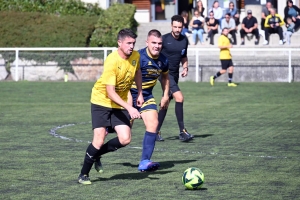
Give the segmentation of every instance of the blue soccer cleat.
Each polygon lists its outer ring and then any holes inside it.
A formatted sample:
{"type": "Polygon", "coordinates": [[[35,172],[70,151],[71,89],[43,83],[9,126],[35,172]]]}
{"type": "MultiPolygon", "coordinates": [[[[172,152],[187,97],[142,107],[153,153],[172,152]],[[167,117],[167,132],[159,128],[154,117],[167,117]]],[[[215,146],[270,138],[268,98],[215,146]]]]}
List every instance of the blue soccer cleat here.
{"type": "Polygon", "coordinates": [[[160,164],[156,162],[152,162],[151,160],[144,160],[140,162],[138,168],[138,169],[140,172],[153,171],[157,170],[159,168],[160,164]]]}

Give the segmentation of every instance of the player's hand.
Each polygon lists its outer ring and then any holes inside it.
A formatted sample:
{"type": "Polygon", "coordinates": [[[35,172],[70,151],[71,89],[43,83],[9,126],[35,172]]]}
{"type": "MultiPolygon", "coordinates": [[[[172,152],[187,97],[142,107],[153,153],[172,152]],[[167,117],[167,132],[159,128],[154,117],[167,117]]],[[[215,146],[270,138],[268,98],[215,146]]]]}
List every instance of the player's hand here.
{"type": "Polygon", "coordinates": [[[230,43],[229,48],[232,48],[234,46],[231,44],[230,43]]]}
{"type": "Polygon", "coordinates": [[[144,101],[144,99],[142,94],[143,93],[139,94],[137,100],[136,99],[136,104],[139,108],[140,107],[143,105],[144,101]]]}
{"type": "Polygon", "coordinates": [[[279,23],[274,24],[277,26],[279,26],[279,23]]]}
{"type": "Polygon", "coordinates": [[[186,68],[184,68],[181,74],[182,77],[186,77],[188,74],[188,69],[186,68]]]}
{"type": "Polygon", "coordinates": [[[163,109],[167,109],[169,104],[169,97],[162,97],[160,104],[160,110],[163,109]]]}
{"type": "Polygon", "coordinates": [[[141,118],[141,116],[139,112],[136,108],[132,107],[131,106],[128,110],[129,114],[132,120],[133,119],[137,119],[141,118]]]}

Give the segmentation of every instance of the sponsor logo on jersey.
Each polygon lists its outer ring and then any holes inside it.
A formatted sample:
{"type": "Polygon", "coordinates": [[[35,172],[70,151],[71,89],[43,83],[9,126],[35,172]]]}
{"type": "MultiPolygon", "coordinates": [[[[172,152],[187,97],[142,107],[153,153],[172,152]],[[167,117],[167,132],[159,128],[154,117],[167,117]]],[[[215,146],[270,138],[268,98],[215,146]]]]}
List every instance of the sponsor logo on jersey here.
{"type": "Polygon", "coordinates": [[[133,60],[132,63],[133,66],[137,65],[136,64],[136,60],[133,60]]]}
{"type": "Polygon", "coordinates": [[[152,65],[152,62],[150,61],[149,60],[148,65],[152,65]]]}

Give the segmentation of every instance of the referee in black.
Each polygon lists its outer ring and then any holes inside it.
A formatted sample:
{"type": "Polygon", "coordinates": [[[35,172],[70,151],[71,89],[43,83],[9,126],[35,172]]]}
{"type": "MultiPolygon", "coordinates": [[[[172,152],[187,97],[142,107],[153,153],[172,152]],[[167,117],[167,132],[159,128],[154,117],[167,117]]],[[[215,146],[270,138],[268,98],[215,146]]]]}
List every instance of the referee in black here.
{"type": "MultiPolygon", "coordinates": [[[[179,128],[179,140],[186,142],[192,139],[193,135],[189,134],[186,129],[184,125],[183,104],[184,98],[182,93],[178,85],[180,64],[181,62],[183,69],[181,73],[182,78],[188,76],[188,60],[187,56],[188,40],[185,36],[181,35],[182,27],[183,29],[184,20],[182,16],[178,15],[174,15],[171,19],[171,25],[172,29],[171,33],[163,35],[162,53],[166,56],[169,62],[169,69],[170,89],[169,93],[170,99],[175,99],[175,112],[179,128]]],[[[161,136],[160,130],[164,120],[167,112],[167,108],[159,110],[158,118],[159,122],[157,132],[158,132],[156,141],[162,141],[164,140],[161,136]]]]}

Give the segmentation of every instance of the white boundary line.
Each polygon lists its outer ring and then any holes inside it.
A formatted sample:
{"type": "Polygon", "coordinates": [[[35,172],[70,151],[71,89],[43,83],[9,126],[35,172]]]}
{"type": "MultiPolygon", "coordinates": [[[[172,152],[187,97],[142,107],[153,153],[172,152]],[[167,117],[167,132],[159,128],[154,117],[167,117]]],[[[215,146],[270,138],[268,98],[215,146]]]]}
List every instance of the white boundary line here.
{"type": "MultiPolygon", "coordinates": [[[[224,156],[249,157],[265,158],[276,159],[287,159],[287,157],[285,156],[277,156],[263,155],[259,156],[248,154],[221,154],[213,152],[206,153],[206,152],[182,150],[177,150],[179,151],[173,151],[171,152],[185,153],[192,154],[196,154],[211,155],[224,156]]],[[[69,138],[58,134],[57,131],[58,130],[64,128],[73,126],[81,124],[87,124],[92,122],[80,122],[82,123],[72,124],[67,124],[59,126],[52,128],[49,132],[49,134],[53,136],[61,139],[66,140],[77,142],[83,142],[92,143],[89,141],[87,141],[74,138],[69,138]]],[[[155,148],[154,152],[155,151],[162,152],[167,152],[170,150],[163,148],[155,148]]],[[[125,147],[128,148],[133,149],[137,149],[141,150],[142,148],[143,147],[131,146],[129,145],[125,147]]]]}

